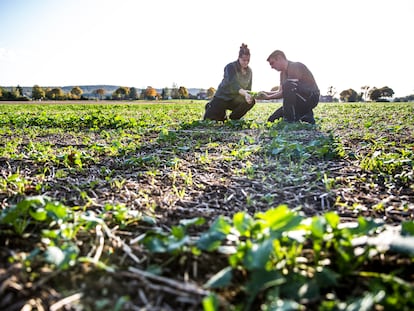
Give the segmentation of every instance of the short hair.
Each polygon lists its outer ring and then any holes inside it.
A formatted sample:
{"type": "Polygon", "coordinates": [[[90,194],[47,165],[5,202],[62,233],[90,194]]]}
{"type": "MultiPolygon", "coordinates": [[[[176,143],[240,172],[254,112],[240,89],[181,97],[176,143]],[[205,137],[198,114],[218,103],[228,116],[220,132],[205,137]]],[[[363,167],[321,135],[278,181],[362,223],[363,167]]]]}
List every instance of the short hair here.
{"type": "Polygon", "coordinates": [[[250,51],[247,45],[243,43],[242,44],[240,47],[239,54],[239,58],[240,58],[244,55],[246,55],[250,57],[250,51]]]}
{"type": "Polygon", "coordinates": [[[278,58],[276,57],[280,56],[284,59],[286,60],[287,59],[285,53],[279,50],[276,50],[272,52],[267,59],[268,62],[271,58],[278,58]]]}

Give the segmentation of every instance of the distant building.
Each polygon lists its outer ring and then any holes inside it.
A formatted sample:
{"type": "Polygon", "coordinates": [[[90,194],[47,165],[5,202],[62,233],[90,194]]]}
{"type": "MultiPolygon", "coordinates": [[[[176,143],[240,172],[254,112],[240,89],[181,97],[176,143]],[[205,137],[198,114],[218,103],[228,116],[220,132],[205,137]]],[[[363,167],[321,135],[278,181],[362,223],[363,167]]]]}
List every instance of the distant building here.
{"type": "Polygon", "coordinates": [[[208,99],[207,98],[207,92],[205,91],[200,91],[197,95],[197,99],[202,100],[208,99]]]}
{"type": "Polygon", "coordinates": [[[321,95],[319,101],[322,102],[333,102],[333,96],[329,95],[321,95]]]}

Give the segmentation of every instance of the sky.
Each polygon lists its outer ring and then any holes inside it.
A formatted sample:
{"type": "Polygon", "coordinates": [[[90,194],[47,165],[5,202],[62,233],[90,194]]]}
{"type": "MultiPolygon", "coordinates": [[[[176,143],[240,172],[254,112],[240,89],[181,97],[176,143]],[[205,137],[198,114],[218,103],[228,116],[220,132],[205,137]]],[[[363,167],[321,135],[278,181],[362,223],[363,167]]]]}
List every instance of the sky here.
{"type": "Polygon", "coordinates": [[[412,48],[414,0],[254,0],[153,0],[149,1],[129,0],[0,0],[0,86],[68,86],[105,84],[141,88],[149,86],[157,88],[184,86],[188,88],[217,88],[223,76],[223,69],[227,63],[237,60],[240,45],[244,43],[249,46],[251,54],[250,66],[253,72],[253,91],[269,90],[279,84],[279,73],[270,67],[266,59],[276,49],[283,50],[289,60],[302,62],[311,70],[323,95],[331,85],[339,92],[351,88],[360,93],[362,86],[377,87],[388,86],[394,90],[396,97],[414,94],[414,60],[412,48]]]}

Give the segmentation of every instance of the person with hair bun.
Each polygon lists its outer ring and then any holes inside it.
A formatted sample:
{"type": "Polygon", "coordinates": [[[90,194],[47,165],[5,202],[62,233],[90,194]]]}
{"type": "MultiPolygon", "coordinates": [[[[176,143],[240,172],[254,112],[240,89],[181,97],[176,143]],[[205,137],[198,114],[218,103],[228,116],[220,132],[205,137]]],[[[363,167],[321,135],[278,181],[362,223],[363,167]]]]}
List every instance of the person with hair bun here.
{"type": "Polygon", "coordinates": [[[242,44],[240,48],[238,58],[237,60],[226,65],[224,69],[224,76],[212,100],[206,104],[205,109],[204,120],[208,120],[223,121],[227,120],[227,110],[231,111],[228,117],[232,120],[238,120],[244,116],[255,104],[255,100],[249,93],[252,87],[252,70],[248,65],[250,61],[250,50],[246,44],[242,44]]]}

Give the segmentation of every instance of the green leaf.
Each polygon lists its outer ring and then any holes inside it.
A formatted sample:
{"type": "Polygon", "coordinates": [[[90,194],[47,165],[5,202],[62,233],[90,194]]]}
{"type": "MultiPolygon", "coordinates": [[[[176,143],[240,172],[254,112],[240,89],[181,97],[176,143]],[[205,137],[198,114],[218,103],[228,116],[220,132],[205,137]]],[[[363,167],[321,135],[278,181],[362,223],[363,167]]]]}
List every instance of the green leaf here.
{"type": "Polygon", "coordinates": [[[325,218],[327,222],[333,229],[337,229],[340,222],[340,218],[338,214],[334,212],[329,212],[325,214],[325,218]]]}
{"type": "Polygon", "coordinates": [[[382,290],[377,293],[368,293],[363,297],[354,300],[346,307],[346,311],[369,311],[373,309],[375,303],[382,300],[384,298],[385,294],[382,290]]]}
{"type": "Polygon", "coordinates": [[[2,211],[0,215],[0,223],[5,223],[13,226],[14,230],[19,234],[23,234],[26,228],[29,223],[31,218],[36,221],[41,222],[47,220],[47,210],[45,209],[46,203],[50,199],[45,196],[34,196],[32,197],[28,197],[21,201],[16,205],[2,211]]]}
{"type": "Polygon", "coordinates": [[[153,217],[147,216],[149,215],[144,215],[141,220],[147,224],[152,225],[156,225],[157,222],[155,218],[153,217]]]}
{"type": "Polygon", "coordinates": [[[184,227],[178,226],[173,226],[171,229],[171,233],[175,238],[180,239],[184,237],[185,235],[185,231],[184,227]]]}
{"type": "Polygon", "coordinates": [[[220,215],[214,222],[207,232],[203,233],[200,237],[196,243],[197,247],[202,250],[211,251],[215,250],[221,245],[221,241],[223,241],[230,232],[232,228],[225,218],[220,215]]]}
{"type": "Polygon", "coordinates": [[[20,211],[14,206],[13,206],[6,209],[0,211],[0,223],[7,224],[12,224],[22,216],[22,211],[20,211]]]}
{"type": "Polygon", "coordinates": [[[226,234],[225,235],[229,234],[232,228],[228,221],[222,216],[219,216],[214,222],[209,230],[216,231],[226,234]]]}
{"type": "Polygon", "coordinates": [[[183,219],[179,221],[180,225],[187,227],[191,225],[201,225],[205,223],[205,218],[201,217],[194,217],[196,218],[188,219],[183,219]]]}
{"type": "Polygon", "coordinates": [[[375,229],[376,229],[382,225],[381,223],[375,222],[377,221],[371,219],[367,219],[363,217],[358,217],[358,226],[353,228],[349,228],[349,231],[351,235],[359,236],[364,235],[369,235],[375,229]]]}
{"type": "Polygon", "coordinates": [[[207,296],[208,297],[203,298],[202,302],[203,308],[204,311],[215,311],[219,310],[219,307],[218,300],[215,294],[213,293],[212,293],[207,296]]]}
{"type": "Polygon", "coordinates": [[[276,208],[268,210],[264,213],[259,213],[255,216],[259,219],[263,220],[265,226],[270,228],[272,231],[281,233],[285,231],[288,231],[296,227],[301,223],[302,217],[298,215],[293,212],[285,205],[281,205],[276,208]]]}
{"type": "Polygon", "coordinates": [[[23,209],[21,210],[26,211],[31,207],[44,207],[45,205],[45,200],[49,199],[48,198],[44,196],[34,196],[32,197],[28,197],[18,203],[17,206],[18,209],[23,209]]]}
{"type": "Polygon", "coordinates": [[[251,272],[250,278],[246,284],[246,291],[248,294],[250,300],[254,300],[257,294],[261,291],[275,286],[279,286],[285,282],[285,280],[278,271],[268,271],[264,269],[258,269],[251,272]]]}
{"type": "Polygon", "coordinates": [[[23,200],[16,205],[9,208],[7,208],[1,211],[0,218],[0,222],[5,223],[9,223],[9,224],[13,223],[20,218],[26,217],[28,215],[28,211],[30,207],[30,203],[29,205],[25,200],[23,200]]]}
{"type": "Polygon", "coordinates": [[[306,299],[306,300],[315,299],[319,299],[320,297],[320,285],[315,279],[311,279],[300,285],[297,292],[298,294],[299,301],[306,299]]]}
{"type": "Polygon", "coordinates": [[[320,294],[320,285],[316,279],[307,277],[307,276],[300,274],[300,272],[292,272],[285,276],[287,282],[282,286],[281,291],[281,296],[286,298],[295,300],[310,299],[318,299],[320,294]]]}
{"type": "Polygon", "coordinates": [[[43,230],[42,231],[42,238],[47,238],[52,240],[58,238],[59,234],[58,236],[58,231],[56,230],[51,230],[45,229],[43,230]]]}
{"type": "Polygon", "coordinates": [[[250,228],[253,226],[254,222],[253,218],[248,214],[244,212],[237,212],[233,217],[233,224],[235,228],[239,233],[242,236],[250,236],[250,228]]]}
{"type": "Polygon", "coordinates": [[[181,239],[177,240],[173,239],[168,241],[166,247],[167,251],[171,253],[181,249],[184,246],[189,242],[189,237],[187,236],[185,236],[181,239]]]}
{"type": "Polygon", "coordinates": [[[207,282],[204,286],[207,288],[222,288],[229,285],[230,284],[232,279],[233,273],[232,267],[226,267],[217,273],[207,281],[207,282]]]}
{"type": "Polygon", "coordinates": [[[321,269],[316,272],[315,277],[318,283],[319,285],[320,283],[321,288],[326,288],[337,285],[337,282],[340,277],[340,275],[332,270],[326,267],[322,267],[321,269]]]}
{"type": "Polygon", "coordinates": [[[406,254],[410,255],[414,255],[414,236],[407,236],[409,237],[403,236],[394,236],[391,241],[390,246],[390,250],[397,252],[406,254]]]}
{"type": "Polygon", "coordinates": [[[129,300],[130,302],[130,300],[129,296],[123,296],[119,297],[115,305],[113,310],[116,311],[120,311],[124,309],[123,307],[129,300]]]}
{"type": "Polygon", "coordinates": [[[54,216],[53,218],[57,220],[61,219],[65,219],[68,215],[68,208],[62,204],[58,202],[47,202],[45,208],[48,212],[54,216]]]}
{"type": "Polygon", "coordinates": [[[265,239],[262,243],[258,244],[254,244],[251,248],[247,249],[243,262],[247,270],[264,269],[268,261],[273,250],[273,239],[265,239]]]}
{"type": "Polygon", "coordinates": [[[221,241],[222,241],[226,238],[226,234],[216,231],[209,231],[201,235],[196,244],[196,245],[199,249],[207,251],[211,251],[215,250],[221,245],[221,241]]]}
{"type": "Polygon", "coordinates": [[[315,216],[315,217],[312,218],[312,220],[310,228],[312,235],[317,238],[322,239],[324,235],[326,230],[325,227],[326,222],[324,218],[315,216]]]}
{"type": "Polygon", "coordinates": [[[30,216],[35,220],[40,221],[45,221],[47,218],[47,212],[42,206],[41,208],[31,209],[29,211],[30,216]]]}
{"type": "Polygon", "coordinates": [[[160,238],[159,237],[151,235],[144,238],[144,244],[146,247],[150,252],[159,253],[164,253],[167,251],[167,247],[165,244],[165,243],[164,239],[160,238]]]}
{"type": "Polygon", "coordinates": [[[414,236],[414,221],[406,221],[401,224],[401,235],[409,235],[414,236]]]}

